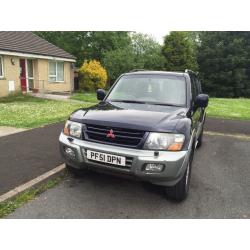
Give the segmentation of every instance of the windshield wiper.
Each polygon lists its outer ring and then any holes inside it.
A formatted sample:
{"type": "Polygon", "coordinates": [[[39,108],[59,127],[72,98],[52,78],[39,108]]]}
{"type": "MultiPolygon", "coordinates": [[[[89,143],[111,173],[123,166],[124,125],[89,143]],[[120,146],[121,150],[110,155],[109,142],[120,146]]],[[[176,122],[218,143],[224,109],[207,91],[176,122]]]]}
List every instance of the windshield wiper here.
{"type": "Polygon", "coordinates": [[[168,103],[163,103],[151,102],[148,104],[155,105],[168,106],[181,107],[183,107],[183,105],[174,104],[168,103]]]}
{"type": "Polygon", "coordinates": [[[146,102],[133,100],[120,100],[116,99],[118,100],[114,99],[116,100],[108,100],[111,102],[118,102],[131,103],[146,104],[146,102]]]}
{"type": "Polygon", "coordinates": [[[154,105],[169,106],[179,107],[183,107],[183,105],[173,104],[169,103],[165,103],[151,102],[142,101],[130,100],[123,100],[116,99],[112,100],[108,100],[111,102],[117,102],[132,103],[145,104],[154,105]]]}

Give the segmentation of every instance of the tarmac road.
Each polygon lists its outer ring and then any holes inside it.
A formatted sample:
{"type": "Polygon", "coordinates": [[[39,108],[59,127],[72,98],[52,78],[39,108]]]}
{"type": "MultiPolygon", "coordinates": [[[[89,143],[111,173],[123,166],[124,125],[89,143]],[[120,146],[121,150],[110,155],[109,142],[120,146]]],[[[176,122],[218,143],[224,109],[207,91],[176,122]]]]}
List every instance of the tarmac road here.
{"type": "MultiPolygon", "coordinates": [[[[2,137],[0,137],[0,195],[1,195],[16,187],[29,181],[61,164],[63,161],[59,153],[58,140],[59,135],[64,125],[64,122],[60,122],[42,127],[2,137]]],[[[226,133],[238,133],[250,135],[250,121],[241,121],[213,118],[207,117],[205,125],[205,130],[226,133]]]]}
{"type": "Polygon", "coordinates": [[[58,123],[50,125],[6,136],[0,138],[0,195],[1,195],[18,186],[31,180],[63,163],[63,161],[59,153],[59,146],[58,137],[63,127],[63,123],[58,123]]]}
{"type": "Polygon", "coordinates": [[[190,193],[186,201],[179,203],[174,202],[165,198],[162,192],[161,188],[143,183],[95,173],[90,173],[82,177],[69,177],[56,187],[47,191],[35,199],[15,211],[9,218],[250,218],[250,141],[223,136],[205,135],[202,147],[196,151],[193,165],[191,181],[190,193]]]}

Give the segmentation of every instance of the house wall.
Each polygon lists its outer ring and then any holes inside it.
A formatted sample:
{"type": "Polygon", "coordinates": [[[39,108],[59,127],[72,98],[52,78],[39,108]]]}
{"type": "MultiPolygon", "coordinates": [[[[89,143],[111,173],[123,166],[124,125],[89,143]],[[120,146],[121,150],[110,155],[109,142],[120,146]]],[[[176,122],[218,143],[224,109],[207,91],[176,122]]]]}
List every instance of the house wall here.
{"type": "MultiPolygon", "coordinates": [[[[49,82],[49,60],[45,59],[33,59],[34,81],[34,87],[40,91],[38,92],[69,92],[73,90],[74,73],[71,67],[71,62],[64,62],[64,82],[49,82]]],[[[9,93],[9,80],[13,80],[15,84],[15,91],[21,91],[20,74],[19,57],[3,55],[4,73],[4,77],[2,80],[0,77],[0,97],[7,96],[9,93]],[[14,65],[10,62],[12,57],[15,61],[14,65]]]]}
{"type": "Polygon", "coordinates": [[[19,77],[20,73],[19,62],[19,58],[14,56],[12,56],[2,55],[3,61],[4,78],[0,78],[0,97],[7,96],[9,93],[9,81],[14,81],[15,91],[19,91],[21,90],[21,86],[19,77]],[[12,57],[13,58],[15,62],[14,66],[11,62],[12,57]]]}
{"type": "Polygon", "coordinates": [[[64,62],[64,82],[49,82],[49,61],[44,59],[37,59],[37,62],[34,62],[35,74],[35,88],[38,88],[41,93],[43,90],[43,88],[45,92],[68,92],[72,90],[73,72],[71,68],[71,63],[69,62],[64,62]]]}

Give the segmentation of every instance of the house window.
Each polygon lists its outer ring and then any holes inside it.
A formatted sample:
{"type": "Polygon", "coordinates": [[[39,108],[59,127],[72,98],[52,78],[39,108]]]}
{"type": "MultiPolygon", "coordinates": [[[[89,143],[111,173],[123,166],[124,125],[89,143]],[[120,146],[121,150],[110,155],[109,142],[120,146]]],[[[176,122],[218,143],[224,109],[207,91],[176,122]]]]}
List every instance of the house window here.
{"type": "Polygon", "coordinates": [[[4,77],[3,66],[3,58],[4,57],[0,56],[0,78],[3,78],[4,77]]]}
{"type": "Polygon", "coordinates": [[[64,80],[64,62],[54,61],[50,61],[49,64],[49,81],[52,82],[63,82],[64,80]]]}

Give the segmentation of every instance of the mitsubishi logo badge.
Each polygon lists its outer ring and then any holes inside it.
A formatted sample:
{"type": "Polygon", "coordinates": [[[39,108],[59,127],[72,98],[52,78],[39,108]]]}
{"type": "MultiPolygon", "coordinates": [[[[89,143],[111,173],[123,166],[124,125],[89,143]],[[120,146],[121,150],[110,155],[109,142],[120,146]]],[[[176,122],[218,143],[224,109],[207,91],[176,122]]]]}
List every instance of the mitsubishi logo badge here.
{"type": "Polygon", "coordinates": [[[115,139],[115,135],[112,129],[111,128],[107,135],[108,138],[115,139]]]}

